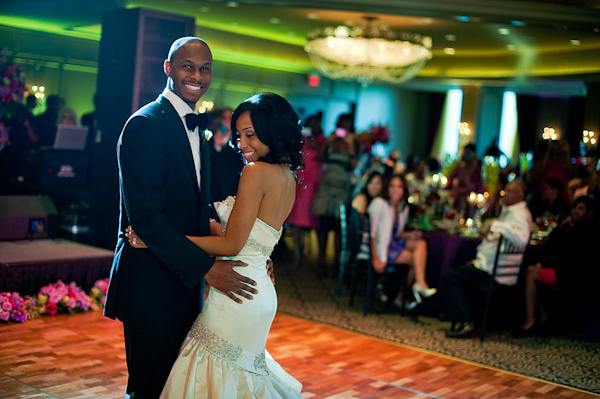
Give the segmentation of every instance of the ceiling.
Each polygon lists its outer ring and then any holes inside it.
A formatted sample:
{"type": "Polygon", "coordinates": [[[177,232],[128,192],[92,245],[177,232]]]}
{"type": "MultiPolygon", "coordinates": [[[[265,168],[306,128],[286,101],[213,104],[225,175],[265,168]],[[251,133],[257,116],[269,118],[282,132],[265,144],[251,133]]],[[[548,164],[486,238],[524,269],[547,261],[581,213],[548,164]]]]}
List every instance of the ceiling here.
{"type": "Polygon", "coordinates": [[[315,72],[303,48],[308,30],[322,26],[362,22],[365,16],[375,16],[378,24],[431,36],[433,57],[421,72],[417,80],[474,80],[523,82],[530,81],[600,81],[600,0],[376,0],[263,0],[239,0],[235,2],[222,0],[96,0],[92,1],[70,0],[3,0],[0,4],[0,25],[45,31],[95,40],[100,38],[102,13],[107,10],[125,7],[142,7],[196,17],[197,34],[210,44],[216,59],[230,62],[300,73],[315,72]],[[454,56],[443,53],[448,46],[455,49],[454,56]]]}

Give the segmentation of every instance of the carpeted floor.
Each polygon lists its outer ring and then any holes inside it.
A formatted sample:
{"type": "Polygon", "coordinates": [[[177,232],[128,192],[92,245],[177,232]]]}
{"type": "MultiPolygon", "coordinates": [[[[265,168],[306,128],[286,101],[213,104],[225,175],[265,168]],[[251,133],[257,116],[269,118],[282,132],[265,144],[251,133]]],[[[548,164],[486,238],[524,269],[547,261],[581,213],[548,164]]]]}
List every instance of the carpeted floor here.
{"type": "Polygon", "coordinates": [[[590,341],[557,337],[545,337],[535,336],[515,338],[507,332],[491,332],[483,343],[478,339],[450,339],[445,337],[444,332],[449,323],[443,322],[436,318],[419,315],[418,317],[403,316],[393,311],[380,311],[364,317],[362,313],[363,301],[359,299],[352,309],[348,304],[349,297],[347,287],[340,297],[335,296],[335,282],[333,278],[318,278],[312,264],[305,265],[296,270],[290,268],[289,254],[285,253],[275,257],[277,279],[276,284],[279,300],[279,312],[337,326],[395,342],[478,363],[594,392],[600,394],[600,344],[598,340],[590,341]]]}

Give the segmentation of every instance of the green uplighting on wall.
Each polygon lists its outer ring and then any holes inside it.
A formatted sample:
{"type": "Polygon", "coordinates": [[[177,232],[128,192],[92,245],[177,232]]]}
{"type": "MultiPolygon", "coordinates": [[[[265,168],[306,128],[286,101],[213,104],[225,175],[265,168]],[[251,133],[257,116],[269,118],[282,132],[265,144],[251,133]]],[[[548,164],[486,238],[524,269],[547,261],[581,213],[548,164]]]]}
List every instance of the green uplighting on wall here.
{"type": "MultiPolygon", "coordinates": [[[[292,36],[282,33],[273,33],[273,31],[266,30],[257,22],[257,27],[236,25],[232,25],[230,20],[215,20],[213,14],[202,19],[203,14],[199,14],[201,16],[195,15],[196,25],[207,28],[263,39],[288,44],[295,45],[303,47],[306,43],[306,38],[292,36]]],[[[152,9],[154,10],[166,12],[173,12],[172,8],[166,7],[162,7],[159,5],[153,5],[152,9]]],[[[125,8],[136,8],[145,7],[145,5],[130,2],[125,8]]]]}
{"type": "Polygon", "coordinates": [[[267,69],[295,73],[310,73],[314,71],[314,68],[308,63],[302,63],[292,60],[288,61],[280,58],[269,57],[262,54],[254,54],[217,47],[211,47],[214,59],[220,61],[230,63],[267,69]]]}
{"type": "Polygon", "coordinates": [[[101,37],[101,29],[99,25],[96,25],[88,27],[80,27],[75,30],[67,28],[65,26],[48,21],[35,20],[31,19],[7,16],[2,16],[0,19],[0,25],[10,26],[11,27],[38,31],[89,40],[99,41],[101,37]]]}

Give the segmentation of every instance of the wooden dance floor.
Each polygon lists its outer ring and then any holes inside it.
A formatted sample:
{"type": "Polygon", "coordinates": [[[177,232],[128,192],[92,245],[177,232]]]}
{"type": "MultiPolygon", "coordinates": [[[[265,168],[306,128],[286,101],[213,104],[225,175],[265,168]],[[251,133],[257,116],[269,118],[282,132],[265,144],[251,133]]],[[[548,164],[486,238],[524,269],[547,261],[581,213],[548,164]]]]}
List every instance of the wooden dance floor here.
{"type": "MultiPolygon", "coordinates": [[[[574,389],[445,357],[343,330],[280,314],[276,317],[267,346],[272,355],[287,370],[304,384],[303,397],[339,399],[348,398],[443,398],[497,398],[592,399],[600,396],[574,389]]],[[[99,311],[84,314],[47,317],[19,324],[0,324],[0,399],[40,398],[123,398],[127,376],[121,324],[103,317],[99,311]]]]}

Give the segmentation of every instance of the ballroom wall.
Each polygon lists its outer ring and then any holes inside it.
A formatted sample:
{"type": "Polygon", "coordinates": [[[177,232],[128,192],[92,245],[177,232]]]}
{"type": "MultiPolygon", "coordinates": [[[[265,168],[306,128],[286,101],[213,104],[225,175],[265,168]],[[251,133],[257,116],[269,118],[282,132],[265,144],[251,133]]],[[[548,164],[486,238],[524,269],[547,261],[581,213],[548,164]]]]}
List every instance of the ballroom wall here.
{"type": "MultiPolygon", "coordinates": [[[[384,124],[390,127],[392,135],[388,149],[399,149],[404,157],[413,154],[426,155],[432,143],[431,134],[423,134],[427,129],[431,130],[428,112],[431,97],[447,89],[462,87],[456,82],[443,85],[414,81],[404,85],[374,85],[364,88],[353,82],[334,81],[321,77],[319,87],[309,87],[306,75],[258,68],[215,59],[213,83],[205,98],[214,102],[216,107],[233,107],[253,93],[266,90],[274,91],[287,97],[303,118],[321,110],[323,114],[323,129],[327,134],[333,130],[337,118],[342,112],[356,111],[356,126],[358,131],[367,130],[372,124],[384,124]]],[[[99,42],[95,41],[0,25],[0,40],[10,53],[15,55],[26,71],[28,84],[42,84],[46,86],[46,94],[60,94],[79,116],[93,109],[92,98],[96,88],[99,42]]],[[[573,126],[572,119],[579,116],[573,108],[561,106],[561,101],[586,94],[581,87],[569,88],[569,95],[557,94],[565,89],[560,86],[545,86],[537,84],[524,94],[540,97],[536,112],[538,119],[534,131],[520,133],[536,135],[528,141],[535,141],[541,125],[555,124],[557,128],[564,129],[568,126],[573,126]]],[[[498,82],[486,87],[484,82],[466,82],[479,87],[474,109],[476,132],[476,144],[480,152],[484,151],[498,133],[503,87],[498,82]]],[[[586,120],[592,120],[594,114],[586,108],[586,120]]]]}

